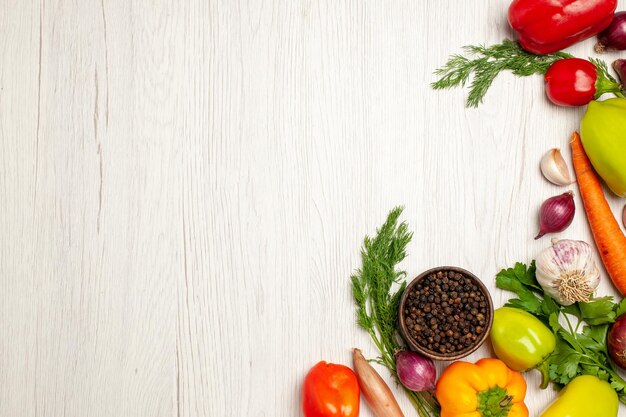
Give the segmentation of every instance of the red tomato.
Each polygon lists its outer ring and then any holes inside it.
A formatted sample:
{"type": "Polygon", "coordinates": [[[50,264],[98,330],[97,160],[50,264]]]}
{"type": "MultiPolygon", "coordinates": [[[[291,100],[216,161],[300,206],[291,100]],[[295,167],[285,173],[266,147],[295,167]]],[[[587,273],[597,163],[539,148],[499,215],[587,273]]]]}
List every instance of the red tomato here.
{"type": "Polygon", "coordinates": [[[305,417],[355,417],[359,416],[360,391],[357,379],[353,371],[344,365],[334,364],[321,361],[312,368],[304,379],[302,397],[302,404],[305,417]]]}

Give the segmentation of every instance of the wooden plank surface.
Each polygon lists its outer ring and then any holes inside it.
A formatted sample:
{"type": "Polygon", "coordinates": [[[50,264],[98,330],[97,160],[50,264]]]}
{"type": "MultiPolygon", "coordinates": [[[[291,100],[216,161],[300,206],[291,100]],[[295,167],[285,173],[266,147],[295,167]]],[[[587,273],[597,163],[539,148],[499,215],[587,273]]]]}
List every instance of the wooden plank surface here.
{"type": "MultiPolygon", "coordinates": [[[[431,91],[432,71],[465,44],[494,43],[511,34],[504,19],[509,0],[459,1],[246,1],[242,0],[132,1],[2,0],[0,6],[0,416],[230,416],[271,417],[299,415],[300,385],[306,370],[321,359],[349,364],[351,347],[360,346],[369,357],[376,353],[369,339],[355,324],[348,277],[358,265],[360,244],[365,233],[372,233],[394,205],[405,205],[404,215],[415,235],[405,267],[411,277],[432,266],[447,264],[469,268],[493,289],[494,272],[519,260],[529,261],[549,240],[535,241],[538,205],[546,198],[564,191],[540,178],[537,162],[547,149],[561,146],[568,157],[568,136],[578,125],[583,109],[557,108],[546,103],[541,78],[517,79],[509,75],[498,78],[479,110],[464,109],[465,91],[431,91]]],[[[529,406],[536,415],[555,394],[535,389],[539,376],[529,373],[529,406]]],[[[590,240],[588,226],[580,209],[571,227],[560,236],[590,240]]],[[[592,39],[570,50],[581,57],[592,53],[592,39]]],[[[501,305],[508,295],[494,289],[494,303],[501,305]]],[[[615,294],[605,275],[600,293],[615,294]]],[[[624,201],[612,196],[611,203],[617,214],[624,201]]],[[[490,354],[485,346],[469,359],[490,354]]],[[[403,408],[412,416],[408,401],[400,396],[403,408]]]]}

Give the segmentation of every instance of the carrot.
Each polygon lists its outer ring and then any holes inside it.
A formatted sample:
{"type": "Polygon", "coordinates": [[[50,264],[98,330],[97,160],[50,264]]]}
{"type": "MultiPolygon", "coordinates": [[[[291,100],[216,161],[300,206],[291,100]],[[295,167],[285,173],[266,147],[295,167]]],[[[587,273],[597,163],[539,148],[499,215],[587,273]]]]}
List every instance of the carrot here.
{"type": "Polygon", "coordinates": [[[572,159],[579,189],[589,224],[597,247],[606,270],[615,286],[622,295],[626,295],[626,238],[613,214],[604,194],[600,181],[593,168],[584,150],[579,134],[575,131],[572,136],[571,146],[572,150],[572,159]]]}

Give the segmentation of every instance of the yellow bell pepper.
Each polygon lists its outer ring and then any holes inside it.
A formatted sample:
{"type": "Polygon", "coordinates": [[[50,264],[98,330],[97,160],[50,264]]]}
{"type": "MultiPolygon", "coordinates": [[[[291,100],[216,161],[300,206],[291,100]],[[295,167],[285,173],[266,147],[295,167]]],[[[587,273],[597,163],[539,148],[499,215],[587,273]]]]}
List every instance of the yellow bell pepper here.
{"type": "Polygon", "coordinates": [[[520,373],[509,369],[500,359],[484,358],[474,364],[461,361],[455,362],[445,369],[438,381],[436,387],[436,397],[441,406],[441,412],[440,417],[528,417],[528,410],[524,402],[526,390],[526,382],[520,373]]]}
{"type": "Polygon", "coordinates": [[[543,417],[616,417],[618,412],[618,397],[615,391],[611,387],[609,383],[591,375],[583,375],[575,378],[560,392],[559,397],[540,415],[543,417]]]}

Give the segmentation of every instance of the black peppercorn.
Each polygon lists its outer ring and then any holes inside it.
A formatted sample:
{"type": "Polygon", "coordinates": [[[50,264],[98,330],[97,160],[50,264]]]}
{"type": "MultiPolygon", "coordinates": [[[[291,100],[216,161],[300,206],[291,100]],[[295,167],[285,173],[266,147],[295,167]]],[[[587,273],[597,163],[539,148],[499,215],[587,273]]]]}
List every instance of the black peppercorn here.
{"type": "Polygon", "coordinates": [[[480,287],[470,278],[462,274],[451,271],[440,271],[426,276],[409,292],[405,302],[405,307],[402,311],[409,335],[419,345],[428,350],[442,354],[448,354],[457,353],[471,348],[484,332],[489,312],[486,299],[480,287]]]}

